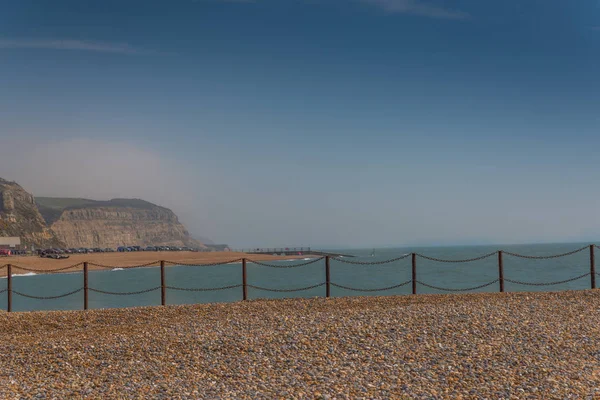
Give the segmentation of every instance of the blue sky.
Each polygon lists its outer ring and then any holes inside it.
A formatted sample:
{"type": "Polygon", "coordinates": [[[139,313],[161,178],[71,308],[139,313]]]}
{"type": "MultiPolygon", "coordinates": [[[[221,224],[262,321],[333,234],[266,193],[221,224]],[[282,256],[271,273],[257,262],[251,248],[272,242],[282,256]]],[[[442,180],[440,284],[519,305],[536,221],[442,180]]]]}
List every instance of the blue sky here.
{"type": "Polygon", "coordinates": [[[356,246],[575,241],[597,241],[600,234],[598,159],[600,116],[600,2],[593,0],[484,1],[480,0],[292,0],[102,1],[0,1],[0,137],[0,176],[18,181],[35,195],[59,195],[100,198],[141,197],[175,209],[192,232],[237,246],[356,246]]]}

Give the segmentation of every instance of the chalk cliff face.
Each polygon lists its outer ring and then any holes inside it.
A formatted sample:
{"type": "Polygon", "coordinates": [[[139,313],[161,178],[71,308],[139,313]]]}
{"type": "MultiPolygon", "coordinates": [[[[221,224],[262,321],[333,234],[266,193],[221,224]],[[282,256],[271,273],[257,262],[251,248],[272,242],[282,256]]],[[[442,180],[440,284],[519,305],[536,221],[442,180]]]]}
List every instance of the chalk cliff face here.
{"type": "Polygon", "coordinates": [[[33,196],[27,192],[19,185],[14,182],[10,182],[0,178],[0,236],[5,237],[21,237],[21,244],[30,248],[34,245],[36,248],[54,247],[65,246],[47,226],[44,219],[37,208],[35,200],[33,196]]]}
{"type": "Polygon", "coordinates": [[[201,248],[205,247],[201,242],[193,239],[174,213],[168,209],[139,199],[115,199],[108,201],[96,201],[87,199],[34,197],[17,184],[0,178],[0,237],[20,237],[22,245],[39,248],[62,247],[104,247],[162,245],[201,248]]]}
{"type": "Polygon", "coordinates": [[[40,209],[51,229],[61,241],[65,242],[68,247],[104,247],[161,245],[186,246],[197,248],[204,247],[202,243],[193,239],[171,210],[138,199],[116,199],[108,201],[98,201],[78,199],[37,198],[40,209]]]}

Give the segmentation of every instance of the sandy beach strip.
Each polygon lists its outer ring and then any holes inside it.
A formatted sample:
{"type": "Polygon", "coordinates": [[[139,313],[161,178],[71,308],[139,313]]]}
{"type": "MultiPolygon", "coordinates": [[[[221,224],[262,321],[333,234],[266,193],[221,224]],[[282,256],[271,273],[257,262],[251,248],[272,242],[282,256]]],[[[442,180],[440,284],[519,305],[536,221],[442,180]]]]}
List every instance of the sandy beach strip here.
{"type": "MultiPolygon", "coordinates": [[[[303,255],[299,256],[286,256],[258,255],[236,252],[115,252],[107,253],[73,254],[67,259],[58,260],[43,258],[36,256],[13,256],[0,258],[0,266],[10,264],[36,270],[37,273],[59,269],[85,262],[90,262],[89,270],[107,269],[93,264],[111,267],[124,267],[144,265],[156,262],[154,265],[158,266],[160,260],[169,261],[168,266],[178,263],[191,264],[207,264],[224,262],[244,258],[265,262],[290,259],[319,258],[320,256],[303,255]]],[[[13,266],[13,274],[19,274],[29,272],[13,266]]],[[[59,272],[72,272],[81,270],[83,266],[79,265],[71,269],[59,272]]],[[[5,267],[0,272],[0,276],[6,276],[7,272],[5,267]]]]}
{"type": "Polygon", "coordinates": [[[239,303],[60,312],[0,313],[0,398],[253,398],[305,399],[406,398],[428,399],[599,398],[600,391],[600,291],[571,291],[553,293],[522,293],[454,295],[432,295],[322,299],[259,300],[239,303]]]}

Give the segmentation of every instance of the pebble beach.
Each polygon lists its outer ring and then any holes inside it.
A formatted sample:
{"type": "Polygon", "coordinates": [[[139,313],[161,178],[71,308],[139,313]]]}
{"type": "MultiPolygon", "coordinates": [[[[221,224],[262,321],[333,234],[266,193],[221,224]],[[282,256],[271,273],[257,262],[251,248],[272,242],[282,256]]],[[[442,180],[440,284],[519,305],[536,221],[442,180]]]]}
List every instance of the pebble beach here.
{"type": "Polygon", "coordinates": [[[266,300],[235,303],[58,312],[0,313],[0,399],[36,398],[161,398],[202,399],[206,398],[355,399],[403,398],[410,399],[530,399],[600,398],[600,291],[572,291],[549,293],[512,293],[266,300]]]}

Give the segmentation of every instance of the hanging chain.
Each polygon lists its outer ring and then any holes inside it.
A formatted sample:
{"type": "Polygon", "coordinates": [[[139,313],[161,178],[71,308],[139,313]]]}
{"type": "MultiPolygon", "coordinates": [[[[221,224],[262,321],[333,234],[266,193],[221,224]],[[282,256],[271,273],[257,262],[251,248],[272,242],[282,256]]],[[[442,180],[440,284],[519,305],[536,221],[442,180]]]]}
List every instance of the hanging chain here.
{"type": "Polygon", "coordinates": [[[554,285],[571,282],[580,279],[589,275],[591,274],[589,272],[572,278],[560,281],[544,283],[539,283],[527,282],[515,280],[504,278],[505,281],[511,283],[529,286],[549,286],[554,285]]]}
{"type": "Polygon", "coordinates": [[[247,287],[260,290],[274,292],[295,292],[304,291],[320,287],[326,285],[325,281],[324,283],[306,287],[294,289],[274,289],[257,286],[251,285],[247,285],[247,287]]]}
{"type": "Polygon", "coordinates": [[[124,295],[122,296],[129,295],[135,295],[142,294],[150,292],[157,290],[161,288],[161,286],[151,288],[139,291],[125,292],[113,292],[90,288],[88,289],[91,291],[103,294],[112,295],[124,295]]]}
{"type": "Polygon", "coordinates": [[[436,290],[452,292],[464,292],[471,291],[487,287],[496,283],[499,282],[499,278],[495,280],[478,286],[467,288],[456,288],[458,289],[450,288],[445,288],[432,285],[419,281],[415,281],[418,283],[426,287],[428,287],[436,290]]]}
{"type": "Polygon", "coordinates": [[[580,252],[589,248],[589,246],[587,246],[568,252],[565,253],[546,256],[537,256],[523,255],[521,254],[504,251],[503,254],[520,258],[529,259],[551,259],[563,257],[575,254],[580,252]]]}
{"type": "Polygon", "coordinates": [[[363,292],[372,292],[385,291],[394,289],[399,288],[408,284],[412,282],[412,279],[407,281],[393,286],[381,288],[369,289],[364,289],[356,288],[345,286],[338,284],[332,282],[331,285],[340,288],[352,291],[363,292]]]}
{"type": "Polygon", "coordinates": [[[236,284],[238,285],[233,285],[221,287],[213,288],[186,288],[167,286],[164,288],[179,291],[197,292],[216,291],[231,289],[238,288],[244,286],[241,284],[236,284]]]}
{"type": "Polygon", "coordinates": [[[496,250],[495,252],[490,253],[480,256],[474,258],[457,260],[447,259],[441,259],[432,257],[417,253],[416,255],[419,257],[429,260],[444,263],[467,263],[477,261],[488,258],[497,254],[496,250]]]}
{"type": "Polygon", "coordinates": [[[342,263],[356,265],[380,265],[390,263],[397,261],[402,260],[412,255],[409,253],[396,258],[380,261],[374,261],[370,262],[366,261],[353,261],[341,258],[335,257],[331,258],[331,259],[342,263]]]}
{"type": "Polygon", "coordinates": [[[220,262],[201,264],[196,264],[179,262],[169,261],[165,261],[165,264],[167,264],[175,266],[181,266],[202,267],[210,267],[214,266],[230,264],[235,263],[242,261],[242,258],[238,258],[233,260],[220,262]]]}
{"type": "Polygon", "coordinates": [[[11,264],[11,267],[22,270],[30,272],[41,273],[47,273],[58,272],[63,271],[81,266],[83,262],[65,267],[64,267],[53,269],[35,269],[26,267],[18,266],[20,265],[11,264]]]}
{"type": "Polygon", "coordinates": [[[115,268],[130,269],[141,268],[153,266],[158,266],[156,265],[160,263],[160,261],[155,261],[140,265],[126,266],[113,266],[101,264],[94,263],[92,262],[88,263],[89,266],[94,266],[105,269],[117,269],[115,268]]]}
{"type": "Polygon", "coordinates": [[[275,268],[295,268],[305,266],[316,263],[324,259],[326,257],[322,257],[306,262],[297,264],[283,265],[270,264],[253,260],[247,258],[247,262],[255,264],[266,267],[275,268]]]}
{"type": "Polygon", "coordinates": [[[64,294],[52,296],[36,296],[27,294],[13,290],[12,289],[12,293],[14,293],[23,297],[34,299],[43,300],[49,300],[61,298],[73,295],[83,290],[85,288],[80,288],[73,291],[64,294]]]}

